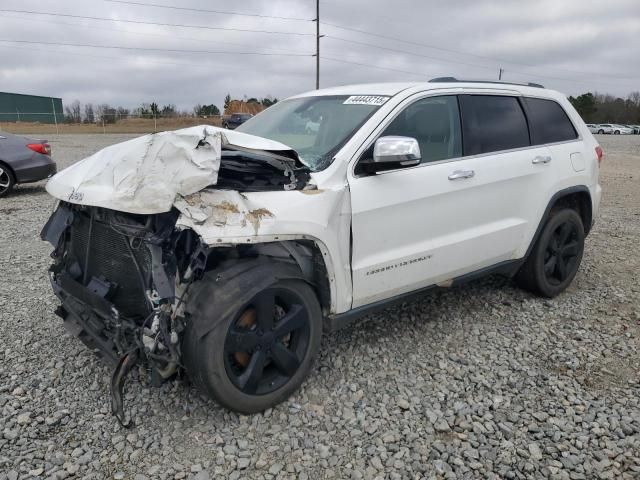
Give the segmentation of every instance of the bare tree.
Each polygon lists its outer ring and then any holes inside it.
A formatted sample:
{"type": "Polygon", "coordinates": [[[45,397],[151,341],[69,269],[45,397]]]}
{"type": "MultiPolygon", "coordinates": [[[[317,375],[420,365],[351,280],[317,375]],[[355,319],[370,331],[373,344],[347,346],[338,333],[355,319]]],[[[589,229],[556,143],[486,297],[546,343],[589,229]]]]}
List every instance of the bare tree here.
{"type": "Polygon", "coordinates": [[[91,103],[87,103],[84,107],[84,122],[87,123],[94,123],[95,121],[94,109],[92,104],[91,103]]]}
{"type": "Polygon", "coordinates": [[[70,123],[81,123],[81,105],[79,100],[75,100],[70,105],[65,107],[65,120],[70,123]]]}

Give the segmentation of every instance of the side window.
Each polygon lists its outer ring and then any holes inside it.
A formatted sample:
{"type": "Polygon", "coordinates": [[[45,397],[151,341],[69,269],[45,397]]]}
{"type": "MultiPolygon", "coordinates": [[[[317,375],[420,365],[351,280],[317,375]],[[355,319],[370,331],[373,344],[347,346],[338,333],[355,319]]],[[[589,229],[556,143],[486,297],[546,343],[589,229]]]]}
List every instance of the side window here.
{"type": "Polygon", "coordinates": [[[472,155],[524,147],[530,145],[529,133],[526,119],[518,98],[510,96],[486,95],[460,95],[462,117],[465,155],[472,155]]]}
{"type": "Polygon", "coordinates": [[[422,163],[460,157],[462,153],[461,131],[458,105],[456,96],[440,96],[427,98],[416,101],[404,109],[388,126],[380,136],[389,136],[396,135],[416,138],[419,144],[422,158],[422,163]]]}
{"type": "Polygon", "coordinates": [[[563,108],[556,102],[552,100],[532,98],[524,98],[531,131],[531,140],[534,145],[573,140],[578,137],[577,133],[572,123],[563,108]]]}

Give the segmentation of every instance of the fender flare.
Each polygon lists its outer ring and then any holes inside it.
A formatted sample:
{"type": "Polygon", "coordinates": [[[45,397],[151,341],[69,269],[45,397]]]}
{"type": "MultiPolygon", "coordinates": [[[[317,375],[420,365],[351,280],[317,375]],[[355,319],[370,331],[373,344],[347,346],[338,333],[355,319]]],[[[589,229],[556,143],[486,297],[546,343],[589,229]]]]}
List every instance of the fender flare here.
{"type": "MultiPolygon", "coordinates": [[[[569,187],[559,191],[554,194],[549,201],[545,210],[538,224],[538,226],[535,232],[524,256],[522,260],[525,261],[529,256],[550,216],[552,210],[554,206],[561,198],[577,193],[586,193],[591,201],[591,193],[587,186],[583,185],[574,185],[576,186],[569,187]]],[[[589,232],[591,225],[585,225],[585,236],[589,232]]]]}

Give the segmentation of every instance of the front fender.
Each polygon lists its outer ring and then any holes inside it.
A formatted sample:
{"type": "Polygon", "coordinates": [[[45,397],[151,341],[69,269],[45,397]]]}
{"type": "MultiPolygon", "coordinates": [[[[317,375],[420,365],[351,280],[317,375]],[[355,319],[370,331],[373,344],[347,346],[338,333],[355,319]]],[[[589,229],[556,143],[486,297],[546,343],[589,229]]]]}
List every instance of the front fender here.
{"type": "Polygon", "coordinates": [[[209,189],[179,199],[173,204],[182,213],[177,222],[177,228],[190,228],[199,235],[205,243],[213,247],[246,244],[263,243],[302,239],[314,241],[322,253],[328,275],[331,294],[330,313],[340,313],[350,309],[352,298],[351,272],[349,251],[351,215],[349,191],[345,186],[339,189],[278,191],[241,193],[236,191],[209,189]]]}

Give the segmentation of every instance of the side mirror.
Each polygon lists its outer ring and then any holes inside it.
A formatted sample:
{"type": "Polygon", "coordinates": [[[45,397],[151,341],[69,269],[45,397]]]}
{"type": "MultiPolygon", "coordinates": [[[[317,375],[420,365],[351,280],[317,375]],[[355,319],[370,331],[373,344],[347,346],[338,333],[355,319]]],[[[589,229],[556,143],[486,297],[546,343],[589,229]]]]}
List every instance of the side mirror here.
{"type": "Polygon", "coordinates": [[[377,139],[374,145],[373,152],[373,158],[362,162],[361,163],[363,170],[367,173],[373,173],[409,167],[420,164],[421,158],[420,148],[416,139],[411,137],[397,136],[385,136],[377,139]]]}

